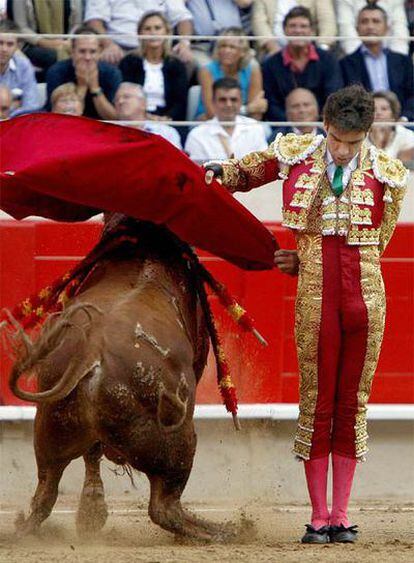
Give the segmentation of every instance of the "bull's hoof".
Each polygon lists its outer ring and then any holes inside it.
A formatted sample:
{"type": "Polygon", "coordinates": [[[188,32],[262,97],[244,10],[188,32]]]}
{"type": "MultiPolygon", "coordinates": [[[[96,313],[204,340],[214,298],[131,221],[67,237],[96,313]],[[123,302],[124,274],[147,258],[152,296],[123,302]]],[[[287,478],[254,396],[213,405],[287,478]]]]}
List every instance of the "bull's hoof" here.
{"type": "Polygon", "coordinates": [[[234,530],[222,530],[218,532],[214,530],[209,531],[205,528],[203,528],[198,531],[191,530],[190,534],[175,534],[175,542],[181,545],[191,545],[225,544],[233,543],[237,537],[237,532],[234,530]]]}
{"type": "Polygon", "coordinates": [[[185,515],[185,524],[182,532],[175,534],[175,540],[179,543],[185,544],[198,543],[231,543],[237,536],[237,530],[235,525],[229,522],[224,524],[222,523],[216,523],[201,519],[190,513],[186,512],[185,515]]]}
{"type": "Polygon", "coordinates": [[[35,523],[29,518],[25,518],[23,511],[20,511],[17,515],[14,522],[15,526],[15,534],[17,538],[24,537],[31,534],[35,534],[39,529],[40,525],[35,523]]]}
{"type": "Polygon", "coordinates": [[[87,538],[96,534],[102,529],[106,522],[108,515],[107,506],[102,495],[98,494],[93,496],[82,497],[78,510],[76,518],[76,527],[77,533],[80,538],[87,538]]]}

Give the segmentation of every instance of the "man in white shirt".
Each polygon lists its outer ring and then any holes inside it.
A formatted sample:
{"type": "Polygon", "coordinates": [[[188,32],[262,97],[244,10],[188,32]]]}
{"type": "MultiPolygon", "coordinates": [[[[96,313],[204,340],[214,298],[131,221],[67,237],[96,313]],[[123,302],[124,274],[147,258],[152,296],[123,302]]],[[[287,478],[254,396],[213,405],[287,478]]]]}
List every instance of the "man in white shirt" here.
{"type": "Polygon", "coordinates": [[[181,150],[182,148],[180,137],[178,133],[174,128],[159,121],[145,121],[147,118],[147,106],[145,93],[140,85],[133,83],[123,82],[119,87],[116,93],[114,101],[115,109],[117,114],[117,118],[121,121],[139,121],[146,122],[139,126],[143,130],[160,135],[181,150]]]}
{"type": "MultiPolygon", "coordinates": [[[[172,27],[177,29],[178,35],[192,35],[193,31],[192,14],[185,6],[184,0],[86,0],[84,21],[99,33],[114,34],[114,40],[105,39],[101,59],[114,64],[118,64],[128,50],[138,47],[137,30],[137,25],[146,11],[157,11],[165,14],[172,27]]],[[[182,62],[186,63],[192,60],[192,56],[189,39],[182,39],[173,48],[174,53],[182,62]]]]}
{"type": "Polygon", "coordinates": [[[185,144],[185,150],[192,160],[199,162],[207,160],[226,159],[233,157],[240,158],[251,151],[265,150],[268,145],[263,124],[253,119],[240,115],[242,104],[241,90],[239,82],[232,78],[222,78],[215,81],[213,85],[213,102],[215,117],[196,127],[190,131],[185,144]]]}

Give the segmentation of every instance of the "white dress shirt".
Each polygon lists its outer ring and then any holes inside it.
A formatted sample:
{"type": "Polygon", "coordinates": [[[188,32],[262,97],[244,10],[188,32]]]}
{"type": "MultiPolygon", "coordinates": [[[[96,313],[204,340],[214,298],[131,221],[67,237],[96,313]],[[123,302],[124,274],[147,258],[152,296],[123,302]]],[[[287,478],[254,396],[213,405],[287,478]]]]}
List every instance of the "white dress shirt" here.
{"type": "Polygon", "coordinates": [[[144,130],[161,136],[167,140],[179,149],[182,150],[182,146],[180,136],[177,130],[170,126],[164,123],[156,121],[149,121],[144,124],[143,128],[144,130]]]}
{"type": "Polygon", "coordinates": [[[190,131],[185,144],[185,152],[189,153],[190,158],[199,162],[210,160],[224,160],[229,158],[234,155],[235,158],[241,158],[250,152],[264,150],[268,147],[263,124],[251,118],[238,115],[235,120],[236,124],[231,135],[222,127],[219,121],[216,117],[196,127],[190,131]]]}
{"type": "Polygon", "coordinates": [[[138,46],[137,33],[137,25],[145,12],[152,11],[157,11],[166,15],[173,28],[182,21],[188,20],[192,20],[191,12],[186,8],[184,0],[86,0],[84,20],[86,24],[89,20],[96,19],[102,20],[106,25],[109,34],[126,34],[125,37],[116,37],[115,41],[125,48],[134,48],[138,46]]]}
{"type": "Polygon", "coordinates": [[[143,87],[146,96],[147,104],[147,110],[150,112],[154,112],[157,107],[165,107],[165,90],[164,77],[162,70],[163,63],[156,63],[158,64],[151,63],[144,59],[143,66],[145,73],[145,77],[143,87]]]}
{"type": "MultiPolygon", "coordinates": [[[[352,173],[357,167],[358,163],[359,153],[357,153],[351,161],[345,166],[343,166],[343,178],[342,176],[343,191],[347,187],[352,173]]],[[[337,166],[334,162],[331,154],[327,148],[325,157],[325,161],[327,165],[327,173],[331,186],[332,186],[334,176],[337,166]]]]}
{"type": "MultiPolygon", "coordinates": [[[[399,153],[402,151],[410,150],[414,149],[414,131],[410,130],[405,127],[401,125],[395,125],[395,133],[394,135],[388,144],[383,150],[390,156],[397,159],[399,153]]],[[[368,136],[368,144],[373,146],[373,144],[368,136]]]]}

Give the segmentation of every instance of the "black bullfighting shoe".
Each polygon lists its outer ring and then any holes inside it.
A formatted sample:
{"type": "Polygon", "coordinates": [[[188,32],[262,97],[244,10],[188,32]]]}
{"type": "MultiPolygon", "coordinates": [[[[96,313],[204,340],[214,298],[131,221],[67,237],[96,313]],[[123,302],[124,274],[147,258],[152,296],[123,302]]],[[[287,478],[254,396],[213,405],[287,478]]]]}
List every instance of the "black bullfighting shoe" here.
{"type": "Polygon", "coordinates": [[[329,543],[330,539],[329,534],[330,529],[328,526],[324,526],[316,530],[312,525],[306,524],[306,532],[301,540],[302,543],[311,544],[324,544],[329,543]]]}
{"type": "Polygon", "coordinates": [[[340,526],[331,526],[329,530],[329,535],[331,543],[354,543],[357,539],[357,535],[358,531],[356,530],[357,524],[349,527],[345,527],[342,523],[340,526]]]}

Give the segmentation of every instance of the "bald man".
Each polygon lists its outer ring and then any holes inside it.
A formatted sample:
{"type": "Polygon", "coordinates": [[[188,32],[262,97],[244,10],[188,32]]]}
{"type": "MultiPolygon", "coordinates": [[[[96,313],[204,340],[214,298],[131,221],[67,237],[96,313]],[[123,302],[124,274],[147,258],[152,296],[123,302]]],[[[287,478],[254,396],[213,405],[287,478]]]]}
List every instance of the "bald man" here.
{"type": "MultiPolygon", "coordinates": [[[[315,122],[319,120],[319,109],[317,100],[315,96],[310,90],[303,88],[296,88],[290,92],[285,101],[285,108],[287,120],[293,122],[315,122]]],[[[318,134],[322,132],[317,127],[309,126],[292,126],[283,132],[292,132],[296,134],[318,134]]]]}
{"type": "Polygon", "coordinates": [[[179,133],[172,127],[163,122],[147,120],[148,116],[146,109],[147,105],[146,96],[142,86],[134,83],[124,82],[119,86],[114,99],[114,104],[117,115],[117,119],[121,121],[137,121],[146,122],[141,124],[140,128],[163,137],[181,150],[182,147],[179,133]]]}

